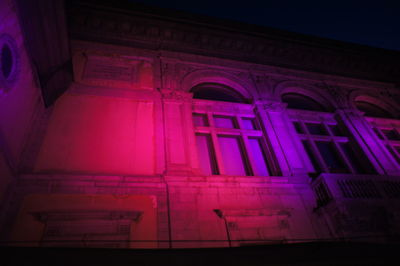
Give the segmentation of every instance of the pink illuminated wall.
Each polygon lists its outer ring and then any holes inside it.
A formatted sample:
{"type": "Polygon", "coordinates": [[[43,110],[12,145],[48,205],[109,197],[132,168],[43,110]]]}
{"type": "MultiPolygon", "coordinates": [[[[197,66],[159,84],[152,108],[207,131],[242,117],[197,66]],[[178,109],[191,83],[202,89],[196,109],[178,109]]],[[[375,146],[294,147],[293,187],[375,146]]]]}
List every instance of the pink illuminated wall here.
{"type": "Polygon", "coordinates": [[[153,104],[149,102],[140,102],[130,99],[74,94],[67,93],[56,102],[44,141],[39,154],[35,168],[35,172],[46,172],[53,171],[68,172],[112,174],[149,175],[154,174],[154,125],[153,104]]]}
{"type": "MultiPolygon", "coordinates": [[[[113,212],[117,213],[135,211],[140,213],[140,219],[129,223],[130,228],[125,229],[130,234],[129,238],[131,241],[128,246],[131,248],[139,247],[144,248],[152,248],[157,247],[157,229],[157,220],[156,205],[154,197],[133,195],[129,196],[105,195],[82,195],[60,194],[55,195],[37,194],[32,194],[25,198],[22,203],[18,218],[15,224],[12,234],[12,239],[15,241],[28,242],[24,245],[31,246],[33,242],[35,246],[39,245],[40,241],[43,237],[43,232],[46,226],[46,221],[40,220],[33,214],[42,213],[48,216],[55,212],[62,211],[68,222],[68,213],[82,213],[81,219],[89,221],[89,227],[93,227],[98,226],[99,221],[90,217],[90,214],[96,211],[102,211],[106,212],[104,221],[109,220],[111,223],[117,221],[118,217],[113,216],[113,212]]],[[[107,231],[111,231],[111,227],[103,224],[103,230],[100,229],[99,233],[107,236],[107,231]]],[[[79,233],[83,239],[85,230],[90,231],[90,228],[82,228],[82,230],[74,230],[72,235],[79,233]]],[[[51,246],[57,244],[57,241],[52,242],[48,241],[47,245],[51,246]]],[[[102,240],[113,240],[112,238],[103,237],[102,240]]],[[[82,241],[78,241],[76,245],[78,246],[82,245],[82,241]]],[[[75,220],[71,218],[70,223],[75,220]]],[[[64,234],[68,234],[67,230],[64,234]]]]}

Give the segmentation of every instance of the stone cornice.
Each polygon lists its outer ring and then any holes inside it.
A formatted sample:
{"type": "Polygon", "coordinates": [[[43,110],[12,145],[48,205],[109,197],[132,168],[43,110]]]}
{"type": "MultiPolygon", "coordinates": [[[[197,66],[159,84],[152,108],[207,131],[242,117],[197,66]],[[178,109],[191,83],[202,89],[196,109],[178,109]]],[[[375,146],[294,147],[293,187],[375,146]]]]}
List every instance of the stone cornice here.
{"type": "Polygon", "coordinates": [[[253,74],[255,79],[259,81],[263,79],[272,77],[284,80],[289,79],[293,79],[310,83],[333,82],[337,85],[350,89],[368,89],[385,88],[394,91],[400,91],[393,83],[353,78],[330,74],[321,74],[321,73],[290,69],[281,67],[259,64],[248,62],[240,62],[228,59],[220,59],[216,60],[213,57],[190,54],[183,54],[176,52],[162,50],[154,51],[132,47],[117,46],[110,44],[100,43],[96,43],[95,48],[92,41],[73,40],[71,45],[75,51],[93,51],[100,54],[105,51],[112,51],[117,54],[124,55],[129,54],[129,58],[147,61],[151,62],[156,57],[160,58],[162,62],[181,65],[192,69],[209,68],[211,64],[213,69],[225,71],[242,71],[246,69],[253,74]],[[141,57],[132,54],[141,53],[141,57]]]}
{"type": "Polygon", "coordinates": [[[148,13],[132,12],[120,9],[101,6],[94,4],[76,3],[69,7],[68,15],[70,22],[69,26],[70,34],[73,39],[78,39],[123,45],[156,50],[166,50],[197,54],[263,64],[272,65],[338,75],[381,81],[400,82],[400,52],[352,45],[325,39],[322,43],[319,38],[291,36],[287,34],[277,34],[276,30],[267,34],[263,32],[257,32],[261,27],[254,26],[255,31],[246,33],[242,31],[233,29],[229,31],[227,26],[220,27],[194,21],[185,24],[180,20],[165,16],[152,16],[148,13]]]}

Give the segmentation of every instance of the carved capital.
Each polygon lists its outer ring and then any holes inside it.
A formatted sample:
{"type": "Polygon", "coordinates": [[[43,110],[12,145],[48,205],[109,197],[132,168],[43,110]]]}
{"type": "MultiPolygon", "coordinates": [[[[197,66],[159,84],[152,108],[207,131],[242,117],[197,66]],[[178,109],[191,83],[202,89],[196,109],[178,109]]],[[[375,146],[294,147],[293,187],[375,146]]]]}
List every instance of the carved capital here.
{"type": "Polygon", "coordinates": [[[162,97],[164,100],[168,100],[184,102],[191,102],[192,100],[193,94],[191,93],[181,91],[166,89],[162,89],[164,90],[160,90],[162,97]]]}
{"type": "Polygon", "coordinates": [[[352,118],[359,118],[363,116],[364,114],[364,112],[358,110],[353,108],[341,108],[336,110],[336,113],[346,115],[352,118]]]}
{"type": "MultiPolygon", "coordinates": [[[[195,19],[192,26],[182,23],[165,23],[165,20],[149,14],[129,15],[125,11],[115,9],[104,15],[104,11],[78,3],[70,9],[68,14],[71,18],[70,29],[72,36],[88,36],[93,41],[123,44],[127,46],[136,46],[148,49],[161,49],[193,53],[193,50],[202,55],[214,55],[235,60],[244,60],[259,64],[276,64],[297,66],[303,68],[307,63],[307,68],[313,71],[321,71],[325,73],[346,74],[352,74],[356,77],[377,78],[397,81],[400,70],[395,57],[387,59],[371,59],[368,52],[364,53],[352,53],[353,48],[348,49],[344,48],[334,53],[330,52],[333,47],[329,44],[319,47],[296,43],[296,39],[278,39],[274,40],[255,35],[221,30],[212,23],[208,25],[195,19]]],[[[231,24],[232,29],[238,26],[231,24]]],[[[271,32],[271,37],[276,33],[271,32]]]]}
{"type": "Polygon", "coordinates": [[[385,98],[392,98],[393,96],[393,94],[388,90],[390,89],[385,88],[379,91],[380,96],[384,97],[385,98]]]}
{"type": "Polygon", "coordinates": [[[349,107],[349,103],[347,99],[347,95],[348,93],[346,89],[340,86],[326,83],[324,82],[325,83],[320,83],[315,85],[327,91],[331,98],[334,99],[334,100],[338,107],[343,108],[347,108],[349,107]]]}
{"type": "Polygon", "coordinates": [[[256,105],[260,106],[262,109],[268,112],[281,112],[285,111],[287,107],[287,103],[285,103],[277,101],[260,101],[256,102],[256,105]]]}

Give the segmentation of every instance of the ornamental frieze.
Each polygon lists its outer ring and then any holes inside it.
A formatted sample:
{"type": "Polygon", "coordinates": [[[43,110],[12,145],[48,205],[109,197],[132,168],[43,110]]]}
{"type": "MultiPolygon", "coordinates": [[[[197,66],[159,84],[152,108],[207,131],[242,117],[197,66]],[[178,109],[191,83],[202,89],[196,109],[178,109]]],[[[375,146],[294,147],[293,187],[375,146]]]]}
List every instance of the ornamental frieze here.
{"type": "Polygon", "coordinates": [[[272,112],[282,112],[286,110],[287,106],[287,104],[286,103],[271,101],[264,101],[262,105],[262,106],[265,111],[272,112]]]}
{"type": "Polygon", "coordinates": [[[330,46],[335,44],[319,47],[309,47],[298,39],[272,38],[267,34],[263,33],[257,34],[248,34],[234,31],[230,32],[210,28],[203,25],[195,26],[183,23],[179,24],[167,20],[150,18],[118,12],[105,14],[101,9],[80,7],[69,10],[71,19],[70,32],[73,38],[80,39],[89,38],[93,41],[108,42],[113,41],[117,43],[129,46],[135,46],[150,49],[157,49],[179,51],[246,61],[257,63],[289,67],[336,74],[344,73],[348,75],[349,73],[356,77],[372,78],[380,80],[396,80],[400,75],[400,67],[389,56],[372,58],[366,54],[354,54],[345,50],[333,51],[330,46]]]}
{"type": "Polygon", "coordinates": [[[235,114],[247,116],[252,116],[254,115],[253,111],[253,107],[245,104],[241,104],[233,103],[235,104],[224,102],[219,102],[217,106],[215,103],[202,100],[196,100],[194,103],[193,111],[198,112],[205,113],[210,112],[222,114],[228,114],[230,115],[235,114]]]}
{"type": "Polygon", "coordinates": [[[348,90],[347,90],[343,87],[340,86],[327,83],[324,82],[316,85],[320,88],[321,88],[326,91],[331,98],[332,98],[339,108],[348,108],[350,105],[348,98],[349,94],[348,90]]]}
{"type": "Polygon", "coordinates": [[[163,99],[170,100],[185,102],[191,102],[192,100],[192,93],[188,93],[186,92],[168,89],[163,89],[161,90],[160,90],[163,99]]]}

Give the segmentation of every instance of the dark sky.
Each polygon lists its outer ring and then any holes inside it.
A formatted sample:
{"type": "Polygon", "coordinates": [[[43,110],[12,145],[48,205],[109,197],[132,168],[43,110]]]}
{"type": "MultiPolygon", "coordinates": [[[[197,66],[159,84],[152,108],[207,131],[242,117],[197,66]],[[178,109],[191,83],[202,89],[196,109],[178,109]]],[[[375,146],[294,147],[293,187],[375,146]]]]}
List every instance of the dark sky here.
{"type": "Polygon", "coordinates": [[[251,0],[203,0],[199,1],[193,0],[133,0],[133,2],[140,2],[144,4],[185,11],[216,17],[223,18],[287,30],[295,32],[313,35],[372,46],[395,50],[400,50],[400,0],[356,1],[351,0],[345,1],[339,0],[335,1],[327,0],[314,1],[300,0],[296,1],[274,0],[255,1],[251,0]]]}

